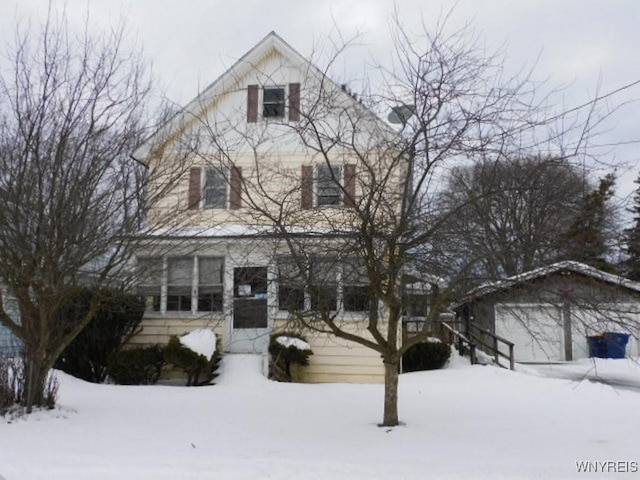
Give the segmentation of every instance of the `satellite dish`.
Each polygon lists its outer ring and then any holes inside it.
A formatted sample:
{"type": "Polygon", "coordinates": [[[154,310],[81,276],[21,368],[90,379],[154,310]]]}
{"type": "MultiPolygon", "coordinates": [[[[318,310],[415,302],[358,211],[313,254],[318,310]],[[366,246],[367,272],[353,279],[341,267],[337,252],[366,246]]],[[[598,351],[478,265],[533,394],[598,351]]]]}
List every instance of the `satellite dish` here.
{"type": "Polygon", "coordinates": [[[415,105],[408,105],[405,104],[393,107],[392,107],[391,111],[388,116],[388,121],[393,124],[405,124],[412,115],[414,115],[416,110],[415,105]]]}

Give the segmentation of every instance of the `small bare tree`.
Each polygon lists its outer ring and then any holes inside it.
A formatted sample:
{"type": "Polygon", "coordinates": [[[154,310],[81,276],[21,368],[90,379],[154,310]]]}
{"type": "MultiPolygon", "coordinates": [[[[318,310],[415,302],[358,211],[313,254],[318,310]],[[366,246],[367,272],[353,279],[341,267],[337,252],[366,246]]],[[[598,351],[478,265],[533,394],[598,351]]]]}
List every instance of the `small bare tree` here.
{"type": "Polygon", "coordinates": [[[151,181],[168,186],[168,171],[158,171],[159,179],[150,178],[145,167],[129,156],[144,135],[146,104],[150,89],[150,79],[139,54],[128,52],[123,27],[102,35],[91,32],[88,23],[77,36],[62,14],[50,13],[44,26],[17,33],[15,42],[6,53],[8,61],[0,77],[0,280],[17,300],[20,319],[11,318],[0,299],[0,320],[22,341],[25,363],[25,383],[22,403],[28,410],[44,403],[43,395],[48,372],[62,351],[91,319],[101,299],[95,297],[86,316],[73,323],[63,316],[60,309],[77,286],[89,284],[100,286],[120,284],[136,233],[144,226],[146,211],[146,184],[151,181]]]}

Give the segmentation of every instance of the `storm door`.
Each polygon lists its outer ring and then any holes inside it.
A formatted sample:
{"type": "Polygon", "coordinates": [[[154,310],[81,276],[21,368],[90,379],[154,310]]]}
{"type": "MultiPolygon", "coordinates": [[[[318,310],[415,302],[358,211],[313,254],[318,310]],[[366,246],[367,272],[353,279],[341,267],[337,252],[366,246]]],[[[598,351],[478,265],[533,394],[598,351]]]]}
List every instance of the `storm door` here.
{"type": "Polygon", "coordinates": [[[233,310],[233,321],[231,339],[229,351],[239,353],[263,353],[266,349],[268,342],[267,289],[267,267],[241,267],[234,269],[233,310]]]}

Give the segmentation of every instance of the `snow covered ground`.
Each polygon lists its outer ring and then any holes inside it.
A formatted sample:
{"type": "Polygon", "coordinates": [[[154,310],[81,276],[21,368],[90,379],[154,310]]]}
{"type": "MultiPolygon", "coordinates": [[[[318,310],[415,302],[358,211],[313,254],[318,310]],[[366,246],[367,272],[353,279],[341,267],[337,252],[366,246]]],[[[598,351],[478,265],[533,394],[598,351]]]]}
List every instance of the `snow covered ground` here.
{"type": "MultiPolygon", "coordinates": [[[[60,374],[60,408],[9,422],[0,418],[0,477],[9,480],[52,479],[78,480],[123,479],[299,479],[522,479],[581,478],[575,462],[620,462],[615,464],[592,464],[587,478],[636,478],[640,473],[593,473],[593,468],[633,472],[640,462],[640,393],[591,382],[552,378],[482,366],[469,366],[455,357],[450,369],[401,375],[400,387],[400,418],[407,424],[393,429],[376,427],[382,416],[382,385],[325,384],[321,385],[277,384],[260,376],[260,359],[252,356],[226,356],[218,385],[208,387],[128,386],[94,385],[60,374]]],[[[619,359],[605,368],[626,372],[632,362],[619,359]]]]}

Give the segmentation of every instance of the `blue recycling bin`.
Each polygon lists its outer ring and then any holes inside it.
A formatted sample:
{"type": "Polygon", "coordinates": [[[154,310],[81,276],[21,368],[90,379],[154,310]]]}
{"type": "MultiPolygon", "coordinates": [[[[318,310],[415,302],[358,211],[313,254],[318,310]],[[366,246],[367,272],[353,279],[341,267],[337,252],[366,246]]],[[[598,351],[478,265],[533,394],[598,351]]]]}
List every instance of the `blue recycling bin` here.
{"type": "Polygon", "coordinates": [[[630,336],[629,334],[613,332],[605,332],[603,334],[606,344],[606,358],[619,359],[625,358],[626,350],[626,346],[629,340],[630,336]]]}
{"type": "Polygon", "coordinates": [[[587,336],[589,355],[590,358],[607,358],[607,339],[602,335],[597,335],[593,336],[587,336]]]}

